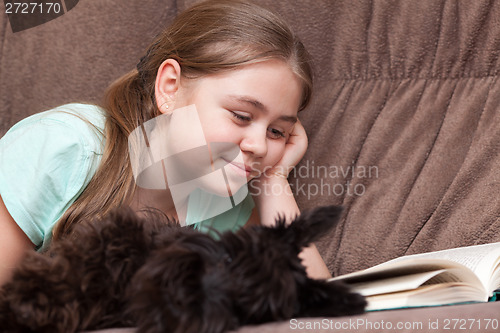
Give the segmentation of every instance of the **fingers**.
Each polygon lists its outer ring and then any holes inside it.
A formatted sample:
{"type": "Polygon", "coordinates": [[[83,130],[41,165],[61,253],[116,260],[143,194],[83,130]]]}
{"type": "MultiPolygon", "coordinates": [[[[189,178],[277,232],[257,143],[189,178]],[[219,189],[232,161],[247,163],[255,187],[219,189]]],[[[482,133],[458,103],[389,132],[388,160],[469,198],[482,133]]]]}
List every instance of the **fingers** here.
{"type": "Polygon", "coordinates": [[[305,129],[300,121],[301,120],[298,120],[293,129],[290,135],[288,142],[291,140],[297,143],[301,142],[303,145],[304,143],[307,148],[308,142],[308,140],[307,135],[305,129]]]}

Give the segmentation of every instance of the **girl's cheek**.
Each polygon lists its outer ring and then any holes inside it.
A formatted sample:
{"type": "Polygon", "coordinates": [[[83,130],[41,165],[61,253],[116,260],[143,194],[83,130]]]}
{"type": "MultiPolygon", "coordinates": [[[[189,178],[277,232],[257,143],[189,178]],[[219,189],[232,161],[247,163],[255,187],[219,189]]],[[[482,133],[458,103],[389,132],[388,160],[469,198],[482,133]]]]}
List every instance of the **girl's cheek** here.
{"type": "Polygon", "coordinates": [[[285,144],[278,144],[273,147],[272,148],[272,158],[271,158],[273,166],[279,162],[284,155],[285,151],[285,144]]]}

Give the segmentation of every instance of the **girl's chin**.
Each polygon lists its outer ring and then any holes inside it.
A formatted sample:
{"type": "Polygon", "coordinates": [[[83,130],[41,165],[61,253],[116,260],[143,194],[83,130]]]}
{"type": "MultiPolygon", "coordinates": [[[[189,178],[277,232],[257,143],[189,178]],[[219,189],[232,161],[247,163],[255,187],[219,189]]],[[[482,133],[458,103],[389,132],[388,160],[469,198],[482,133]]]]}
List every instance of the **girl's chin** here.
{"type": "Polygon", "coordinates": [[[248,182],[255,179],[259,178],[261,176],[261,172],[256,171],[252,171],[247,178],[248,182]]]}
{"type": "Polygon", "coordinates": [[[234,184],[225,184],[220,186],[216,186],[204,187],[203,189],[207,192],[215,195],[221,197],[225,197],[230,198],[228,197],[232,196],[242,188],[246,183],[242,185],[240,184],[236,184],[232,183],[234,184]]]}

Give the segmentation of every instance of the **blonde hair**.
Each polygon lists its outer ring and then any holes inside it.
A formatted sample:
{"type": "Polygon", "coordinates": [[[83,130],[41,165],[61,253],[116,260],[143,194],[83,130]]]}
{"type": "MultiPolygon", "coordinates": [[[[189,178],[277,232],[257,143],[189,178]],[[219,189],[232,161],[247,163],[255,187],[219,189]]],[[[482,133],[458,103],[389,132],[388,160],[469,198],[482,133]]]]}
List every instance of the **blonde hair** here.
{"type": "Polygon", "coordinates": [[[105,93],[103,107],[107,113],[105,131],[106,143],[100,167],[84,191],[62,216],[54,230],[54,239],[71,233],[74,224],[86,219],[102,216],[114,208],[126,203],[132,197],[135,185],[129,161],[127,139],[132,130],[160,114],[155,100],[155,82],[158,69],[165,59],[175,59],[180,65],[182,78],[193,79],[208,75],[236,69],[241,66],[271,59],[278,59],[286,62],[302,83],[303,91],[300,110],[304,109],[310,101],[312,90],[312,73],[309,55],[301,42],[282,19],[267,9],[242,0],[214,0],[199,3],[178,15],[171,25],[157,36],[135,69],[126,74],[113,83],[105,93]]]}

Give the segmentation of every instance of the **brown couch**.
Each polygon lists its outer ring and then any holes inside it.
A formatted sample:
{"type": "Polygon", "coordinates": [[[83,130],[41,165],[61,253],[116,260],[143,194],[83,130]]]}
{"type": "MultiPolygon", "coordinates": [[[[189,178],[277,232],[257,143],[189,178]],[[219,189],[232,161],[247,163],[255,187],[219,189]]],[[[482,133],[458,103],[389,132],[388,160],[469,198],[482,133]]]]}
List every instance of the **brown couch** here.
{"type": "MultiPolygon", "coordinates": [[[[419,1],[317,0],[288,1],[254,0],[276,10],[288,19],[305,43],[315,60],[316,86],[313,104],[300,115],[310,138],[310,148],[290,180],[300,207],[304,209],[327,204],[342,204],[346,209],[340,225],[319,243],[318,247],[332,273],[336,275],[368,267],[401,255],[483,243],[500,241],[500,80],[500,1],[423,0],[419,1]]],[[[65,14],[45,24],[13,33],[3,7],[0,22],[0,136],[17,121],[29,115],[67,102],[82,101],[98,102],[105,87],[122,74],[134,67],[152,37],[178,13],[197,0],[124,1],[120,0],[81,0],[65,14]]],[[[409,328],[405,331],[436,331],[429,325],[437,320],[442,330],[447,319],[500,319],[500,302],[493,303],[370,313],[353,318],[337,319],[349,322],[360,319],[379,326],[345,327],[337,331],[391,331],[380,322],[403,323],[421,322],[425,326],[409,328]]],[[[305,325],[284,322],[244,328],[240,332],[312,331],[305,325]]],[[[317,331],[332,331],[337,327],[324,324],[317,331]]],[[[469,331],[488,332],[484,327],[473,326],[469,331]]]]}

